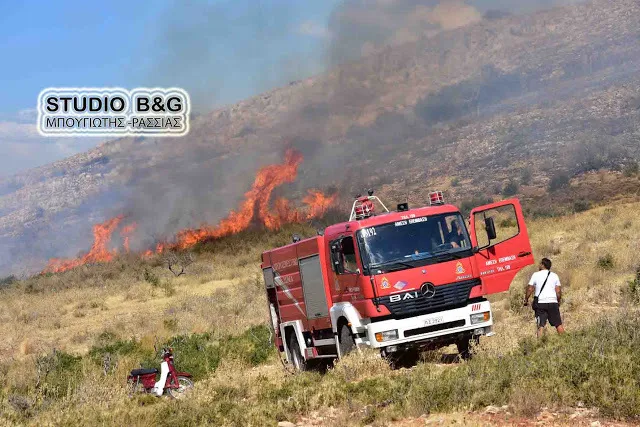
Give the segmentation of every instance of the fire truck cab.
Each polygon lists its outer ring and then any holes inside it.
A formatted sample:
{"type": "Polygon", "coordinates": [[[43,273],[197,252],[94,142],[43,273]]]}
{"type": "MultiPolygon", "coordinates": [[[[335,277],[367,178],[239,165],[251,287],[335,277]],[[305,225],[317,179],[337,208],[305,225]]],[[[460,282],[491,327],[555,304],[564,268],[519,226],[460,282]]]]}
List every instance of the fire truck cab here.
{"type": "Polygon", "coordinates": [[[418,350],[456,344],[462,356],[468,355],[470,342],[493,334],[493,319],[487,295],[508,290],[514,277],[520,269],[534,262],[521,206],[516,198],[474,208],[466,222],[457,207],[445,203],[441,192],[430,193],[430,206],[411,209],[403,202],[392,212],[370,191],[368,196],[358,197],[354,203],[348,221],[330,226],[315,236],[262,253],[262,267],[277,348],[298,371],[308,369],[319,359],[340,358],[355,348],[368,347],[379,349],[382,355],[396,357],[414,353],[418,350]]]}

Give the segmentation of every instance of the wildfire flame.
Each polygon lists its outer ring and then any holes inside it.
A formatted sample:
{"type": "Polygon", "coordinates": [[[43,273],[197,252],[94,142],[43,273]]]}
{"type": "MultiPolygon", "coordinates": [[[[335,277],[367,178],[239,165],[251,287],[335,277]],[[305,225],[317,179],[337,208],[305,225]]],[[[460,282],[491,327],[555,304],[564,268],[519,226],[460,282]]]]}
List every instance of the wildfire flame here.
{"type": "Polygon", "coordinates": [[[221,237],[239,232],[247,228],[251,223],[256,213],[267,228],[274,229],[281,225],[282,220],[269,212],[269,201],[271,194],[275,188],[285,183],[294,181],[297,175],[297,169],[303,159],[302,155],[294,150],[288,149],[285,155],[284,164],[266,166],[259,170],[257,174],[251,189],[245,195],[245,199],[239,211],[233,211],[215,227],[204,226],[198,229],[188,229],[178,232],[176,246],[182,250],[204,240],[221,237]]]}
{"type": "Polygon", "coordinates": [[[125,252],[129,253],[130,249],[130,237],[137,227],[137,223],[134,222],[122,228],[120,232],[120,234],[123,238],[123,245],[125,252]]]}
{"type": "Polygon", "coordinates": [[[118,251],[111,251],[107,248],[112,235],[124,217],[121,215],[108,220],[103,223],[94,225],[93,230],[94,241],[92,246],[88,252],[82,257],[74,259],[62,259],[52,258],[42,273],[59,272],[75,268],[81,265],[88,263],[107,262],[112,260],[118,251]]]}
{"type": "MultiPolygon", "coordinates": [[[[260,223],[270,230],[278,229],[285,223],[298,222],[322,216],[335,200],[336,195],[326,195],[318,190],[310,190],[302,201],[307,209],[299,210],[291,207],[287,198],[277,198],[271,211],[270,203],[272,192],[280,185],[293,182],[296,178],[299,165],[303,160],[303,156],[292,148],[285,152],[284,163],[262,167],[257,173],[251,189],[247,192],[239,210],[231,212],[215,226],[204,225],[196,229],[185,229],[178,232],[173,243],[157,243],[154,253],[161,253],[166,249],[186,249],[201,241],[219,238],[245,230],[253,223],[260,223]]],[[[89,252],[84,256],[74,259],[51,259],[43,273],[66,271],[87,263],[106,262],[112,260],[117,253],[108,249],[112,234],[125,217],[121,215],[93,226],[94,242],[89,252]]],[[[124,252],[130,252],[130,237],[137,227],[135,222],[122,227],[119,234],[123,239],[124,252]]],[[[143,257],[153,256],[154,251],[150,249],[142,253],[143,257]]]]}

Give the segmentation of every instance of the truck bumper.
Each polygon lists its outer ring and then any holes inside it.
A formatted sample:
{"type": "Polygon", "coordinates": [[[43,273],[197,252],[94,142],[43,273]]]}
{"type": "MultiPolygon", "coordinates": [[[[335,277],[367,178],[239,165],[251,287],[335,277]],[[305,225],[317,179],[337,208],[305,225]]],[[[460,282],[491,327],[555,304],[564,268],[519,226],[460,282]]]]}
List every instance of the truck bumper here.
{"type": "Polygon", "coordinates": [[[465,307],[398,320],[388,320],[365,324],[359,332],[362,341],[358,344],[375,348],[382,348],[399,345],[404,346],[408,344],[425,345],[449,340],[453,342],[457,337],[467,335],[493,335],[493,319],[489,300],[470,304],[465,307]],[[386,339],[380,342],[376,338],[375,334],[397,330],[397,339],[386,339]],[[471,316],[479,314],[489,312],[489,320],[472,324],[471,316]]]}

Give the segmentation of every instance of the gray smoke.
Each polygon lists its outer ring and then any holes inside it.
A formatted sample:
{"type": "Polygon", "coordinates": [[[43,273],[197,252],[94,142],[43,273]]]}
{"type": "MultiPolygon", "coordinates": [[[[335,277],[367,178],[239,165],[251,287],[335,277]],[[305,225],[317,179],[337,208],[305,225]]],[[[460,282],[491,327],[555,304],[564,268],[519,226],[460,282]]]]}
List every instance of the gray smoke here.
{"type": "MultiPolygon", "coordinates": [[[[310,187],[325,190],[339,188],[345,198],[369,187],[379,187],[388,183],[388,171],[402,170],[403,163],[395,160],[404,154],[401,146],[405,141],[418,141],[433,132],[435,142],[444,144],[432,130],[445,121],[490,110],[502,100],[535,86],[540,76],[523,74],[518,70],[507,73],[491,66],[466,72],[464,80],[430,93],[418,93],[413,101],[396,101],[402,107],[366,110],[384,104],[377,97],[396,82],[387,83],[385,79],[415,65],[423,74],[433,64],[455,71],[464,59],[445,55],[450,47],[465,37],[454,31],[452,38],[441,37],[442,47],[424,41],[446,31],[473,24],[489,17],[528,12],[533,8],[542,8],[566,1],[525,1],[476,0],[347,0],[338,4],[327,22],[328,45],[320,58],[312,58],[311,61],[323,62],[330,75],[318,79],[318,85],[305,88],[305,97],[300,99],[294,96],[303,82],[293,83],[276,94],[268,93],[243,102],[241,105],[198,116],[192,124],[192,132],[186,138],[128,139],[119,142],[120,149],[106,150],[103,161],[87,166],[88,173],[116,174],[119,183],[68,214],[48,218],[54,224],[44,228],[31,229],[28,241],[38,238],[37,257],[29,244],[16,244],[1,253],[12,254],[17,259],[73,256],[90,245],[91,224],[122,213],[128,216],[124,223],[138,222],[131,249],[144,250],[155,242],[172,237],[180,229],[215,223],[238,206],[260,167],[282,161],[284,151],[290,146],[302,152],[305,157],[296,182],[276,191],[298,201],[310,187]],[[405,48],[413,44],[431,49],[406,56],[405,48]],[[287,105],[287,111],[274,111],[272,106],[287,105]]],[[[199,109],[207,111],[219,98],[243,97],[309,74],[308,68],[290,66],[294,57],[290,52],[275,52],[276,41],[289,36],[296,23],[283,5],[243,0],[246,7],[234,19],[216,4],[177,2],[171,7],[162,26],[165,29],[154,35],[158,48],[141,85],[185,86],[199,109]],[[251,69],[254,77],[252,84],[240,90],[234,81],[233,69],[251,69]],[[234,52],[219,43],[220,36],[230,31],[240,39],[234,52]]],[[[12,266],[11,254],[3,266],[12,266]]]]}
{"type": "Polygon", "coordinates": [[[329,62],[332,66],[356,59],[385,47],[418,40],[422,37],[433,35],[443,30],[454,29],[480,21],[484,17],[499,17],[513,14],[528,13],[543,9],[575,3],[582,0],[415,0],[347,0],[340,3],[333,11],[328,23],[329,31],[333,38],[328,54],[329,62]]]}
{"type": "Polygon", "coordinates": [[[301,57],[293,51],[283,51],[282,47],[292,35],[292,31],[299,23],[296,17],[304,6],[302,2],[274,2],[262,0],[236,0],[232,2],[208,2],[175,0],[166,7],[157,24],[150,31],[152,52],[141,52],[141,57],[151,57],[150,61],[138,66],[142,68],[141,84],[152,86],[179,86],[188,90],[195,110],[205,112],[220,104],[234,102],[307,75],[319,71],[320,58],[301,57]]]}

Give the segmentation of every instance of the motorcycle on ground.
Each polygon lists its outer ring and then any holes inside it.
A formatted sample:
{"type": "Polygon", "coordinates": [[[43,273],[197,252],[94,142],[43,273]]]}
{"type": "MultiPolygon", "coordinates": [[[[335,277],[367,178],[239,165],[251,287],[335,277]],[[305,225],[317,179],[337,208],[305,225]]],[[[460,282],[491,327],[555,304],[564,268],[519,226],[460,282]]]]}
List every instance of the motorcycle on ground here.
{"type": "Polygon", "coordinates": [[[173,348],[164,348],[162,352],[162,359],[160,372],[155,368],[147,369],[145,368],[132,370],[127,379],[128,384],[131,388],[132,393],[141,392],[151,393],[161,397],[165,393],[171,397],[178,399],[184,396],[187,391],[193,388],[193,383],[191,374],[184,372],[178,372],[174,365],[173,348]],[[160,379],[156,380],[158,372],[160,375],[160,379]]]}

